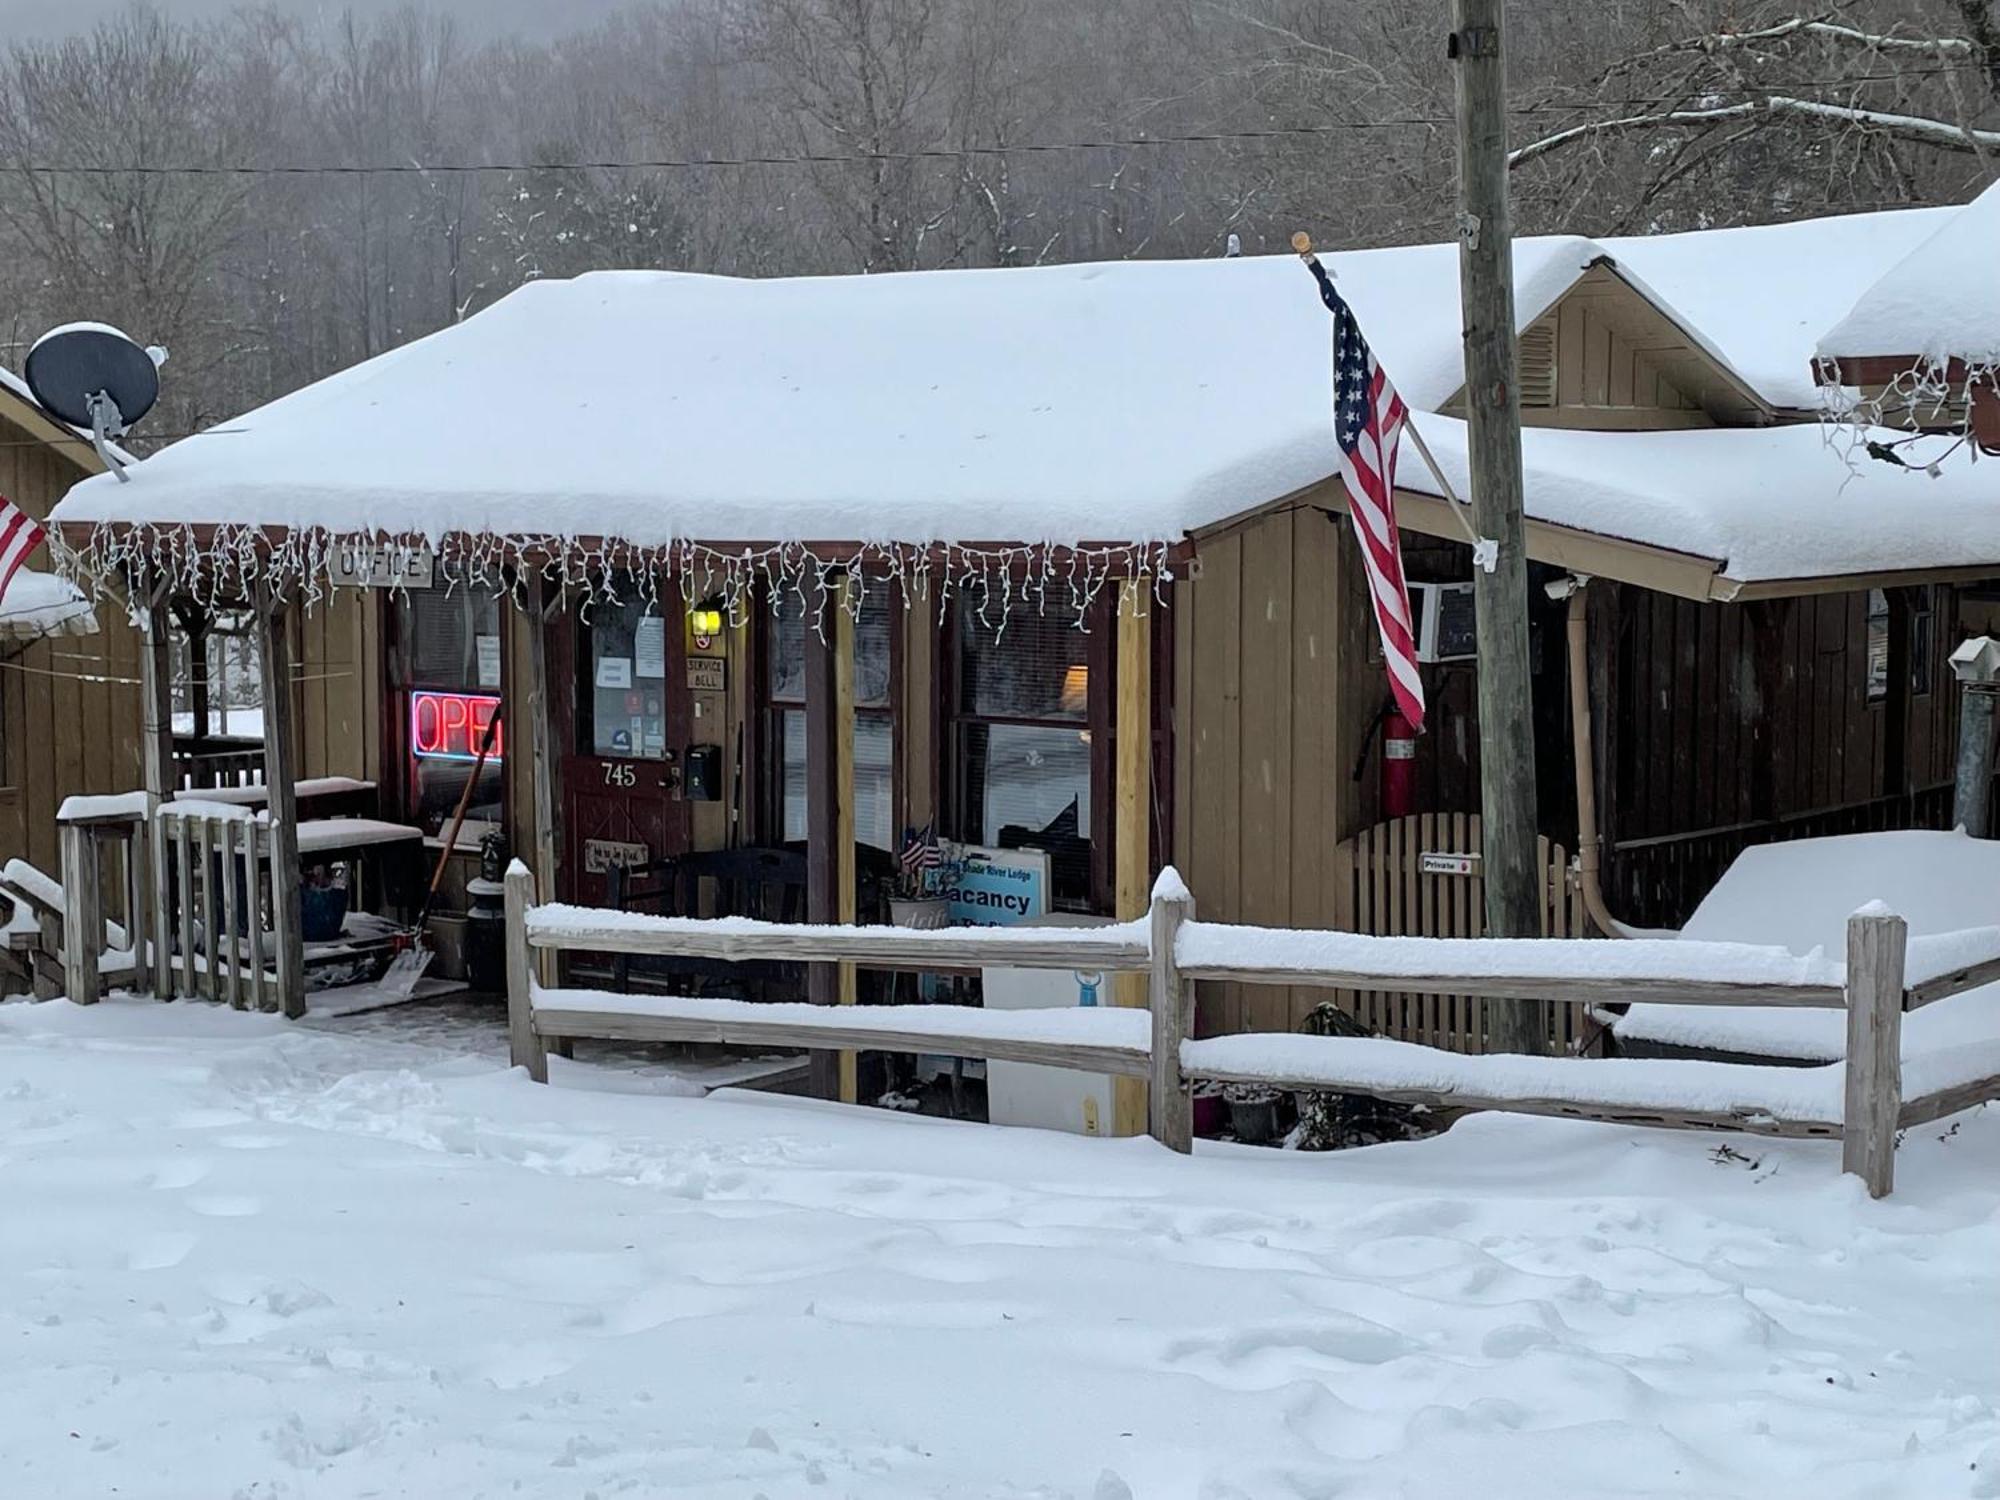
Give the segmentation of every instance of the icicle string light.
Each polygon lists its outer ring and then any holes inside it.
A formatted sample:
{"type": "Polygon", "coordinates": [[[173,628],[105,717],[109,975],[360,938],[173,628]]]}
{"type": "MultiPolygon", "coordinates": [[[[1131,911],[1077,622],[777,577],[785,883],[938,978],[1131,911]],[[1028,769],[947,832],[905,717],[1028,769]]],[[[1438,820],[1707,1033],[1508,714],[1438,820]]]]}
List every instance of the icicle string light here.
{"type": "Polygon", "coordinates": [[[273,542],[256,525],[217,525],[200,538],[191,526],[105,523],[78,549],[53,536],[59,570],[99,599],[114,579],[146,598],[161,584],[205,609],[233,605],[263,588],[310,611],[326,600],[351,558],[383,550],[432,555],[434,587],[477,590],[527,606],[526,584],[538,575],[586,620],[593,607],[640,603],[648,614],[666,613],[665,581],[674,582],[684,610],[719,598],[732,625],[746,624],[761,586],[770,610],[789,592],[812,629],[824,640],[830,609],[845,607],[857,620],[871,590],[888,589],[915,610],[935,597],[940,621],[954,598],[997,637],[1015,613],[1062,613],[1083,630],[1091,607],[1109,586],[1128,578],[1149,582],[1152,599],[1163,604],[1172,578],[1168,541],[1084,547],[1039,543],[993,547],[905,543],[867,544],[831,557],[796,542],[731,550],[685,540],[644,546],[614,539],[588,543],[564,536],[450,535],[441,544],[417,534],[292,532],[273,542]]]}
{"type": "Polygon", "coordinates": [[[1919,472],[1937,473],[1937,463],[1964,445],[1977,460],[1978,445],[1969,443],[1972,402],[1976,391],[2000,392],[2000,363],[1927,359],[1916,362],[1878,390],[1832,384],[1830,368],[1822,376],[1822,415],[1829,443],[1854,467],[1862,460],[1879,458],[1884,447],[1895,451],[1894,464],[1919,472]],[[1885,445],[1870,429],[1900,430],[1916,436],[1933,437],[1948,445],[1936,452],[1901,454],[1909,439],[1885,445]]]}

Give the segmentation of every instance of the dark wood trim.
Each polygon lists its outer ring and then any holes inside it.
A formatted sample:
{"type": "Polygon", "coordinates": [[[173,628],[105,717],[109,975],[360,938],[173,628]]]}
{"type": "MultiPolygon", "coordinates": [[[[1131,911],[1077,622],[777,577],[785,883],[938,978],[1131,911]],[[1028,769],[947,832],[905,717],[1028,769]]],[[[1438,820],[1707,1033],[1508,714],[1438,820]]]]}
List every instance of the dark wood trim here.
{"type": "MultiPolygon", "coordinates": [[[[806,759],[808,788],[831,783],[837,722],[834,642],[808,630],[804,634],[806,759]]],[[[838,904],[836,842],[838,819],[832,797],[808,795],[806,809],[807,839],[807,922],[824,925],[837,921],[838,904]]],[[[839,1053],[817,1049],[810,1054],[810,1089],[815,1098],[838,1098],[840,1087],[839,1053]]],[[[808,966],[808,999],[812,1004],[832,1006],[839,1000],[838,966],[817,962],[808,966]]]]}

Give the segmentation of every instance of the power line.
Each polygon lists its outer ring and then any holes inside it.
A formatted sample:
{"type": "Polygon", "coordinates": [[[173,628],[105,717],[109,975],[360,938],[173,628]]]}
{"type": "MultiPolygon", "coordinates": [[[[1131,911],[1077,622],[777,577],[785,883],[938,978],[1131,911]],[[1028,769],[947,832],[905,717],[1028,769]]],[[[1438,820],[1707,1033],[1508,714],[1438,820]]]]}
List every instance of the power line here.
{"type": "MultiPolygon", "coordinates": [[[[279,164],[225,163],[108,164],[51,162],[13,165],[6,170],[28,175],[99,177],[303,178],[308,177],[438,176],[566,172],[699,170],[858,165],[1076,153],[1322,138],[1351,132],[1446,127],[1455,123],[1450,115],[1404,114],[1302,125],[1107,137],[1089,140],[913,148],[899,150],[720,156],[675,156],[564,161],[317,163],[279,164]]],[[[1508,113],[1521,118],[1683,105],[1692,97],[1719,98],[1732,93],[1770,94],[1780,89],[1693,88],[1673,93],[1615,99],[1583,99],[1516,106],[1508,113]]],[[[1845,87],[1960,71],[1963,67],[1937,67],[1826,79],[1784,80],[1782,91],[1845,87]]]]}

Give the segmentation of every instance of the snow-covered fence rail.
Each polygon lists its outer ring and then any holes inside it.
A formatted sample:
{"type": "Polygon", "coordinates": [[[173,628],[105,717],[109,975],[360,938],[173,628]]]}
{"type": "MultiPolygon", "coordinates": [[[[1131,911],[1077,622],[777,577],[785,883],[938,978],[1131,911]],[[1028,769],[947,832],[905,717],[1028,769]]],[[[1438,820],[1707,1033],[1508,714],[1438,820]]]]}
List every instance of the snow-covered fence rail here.
{"type": "Polygon", "coordinates": [[[1897,1128],[2000,1096],[2000,1053],[1922,1070],[1923,1092],[1904,1098],[1900,1046],[1903,1010],[2000,977],[2000,931],[1909,942],[1902,918],[1873,908],[1850,919],[1846,963],[1772,947],[1684,942],[1387,938],[1194,922],[1192,900],[1171,871],[1160,879],[1147,920],[1096,929],[901,929],[668,918],[533,904],[529,872],[517,861],[506,880],[510,1044],[514,1062],[546,1082],[548,1045],[576,1037],[927,1052],[1018,1061],[1147,1078],[1149,1133],[1177,1151],[1191,1150],[1191,1085],[1202,1080],[1357,1093],[1446,1107],[1488,1109],[1678,1128],[1735,1130],[1843,1140],[1843,1164],[1880,1197],[1891,1188],[1897,1128]],[[1190,1039],[1197,980],[1545,1000],[1573,1004],[1787,1005],[1845,1009],[1849,1042],[1845,1064],[1801,1070],[1692,1061],[1464,1056],[1401,1042],[1272,1034],[1190,1039]],[[933,1005],[831,1007],[542,989],[533,979],[535,950],[574,950],[747,961],[842,962],[884,968],[1006,967],[1147,972],[1151,1014],[1113,1008],[1001,1012],[933,1005]]]}

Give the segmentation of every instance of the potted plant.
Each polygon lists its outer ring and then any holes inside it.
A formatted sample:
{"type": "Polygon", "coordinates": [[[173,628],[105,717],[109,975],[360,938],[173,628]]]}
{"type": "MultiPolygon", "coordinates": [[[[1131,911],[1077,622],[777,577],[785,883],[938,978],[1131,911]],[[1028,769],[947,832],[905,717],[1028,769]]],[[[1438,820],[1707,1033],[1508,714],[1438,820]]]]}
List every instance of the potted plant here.
{"type": "Polygon", "coordinates": [[[1281,1090],[1260,1084],[1231,1084],[1224,1089],[1224,1096],[1228,1104],[1232,1131],[1239,1141],[1249,1144],[1266,1144],[1279,1137],[1281,1126],[1280,1114],[1283,1097],[1281,1090]]]}
{"type": "Polygon", "coordinates": [[[919,929],[937,929],[947,925],[950,906],[945,896],[946,861],[932,824],[920,829],[907,827],[889,897],[890,919],[894,926],[919,929]]]}

